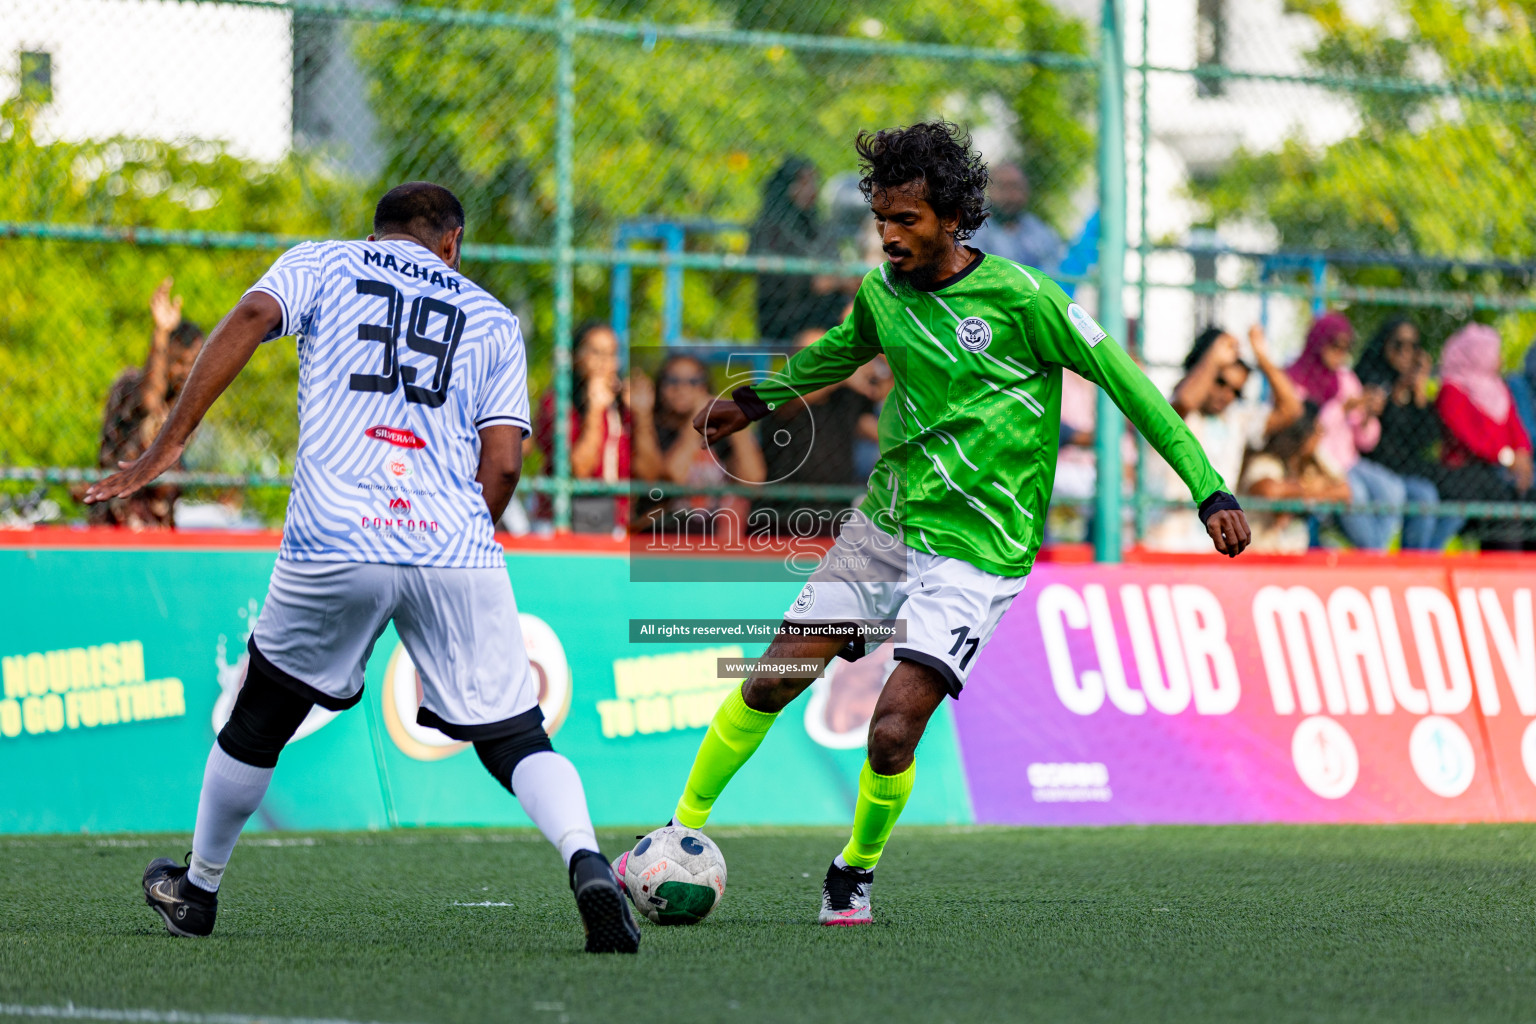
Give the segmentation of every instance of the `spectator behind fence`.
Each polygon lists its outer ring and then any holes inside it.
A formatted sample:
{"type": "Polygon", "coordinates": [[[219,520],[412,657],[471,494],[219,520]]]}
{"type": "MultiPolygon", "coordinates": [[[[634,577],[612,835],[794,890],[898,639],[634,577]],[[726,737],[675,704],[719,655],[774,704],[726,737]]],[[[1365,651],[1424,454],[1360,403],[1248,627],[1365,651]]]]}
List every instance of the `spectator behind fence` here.
{"type": "MultiPolygon", "coordinates": [[[[1316,405],[1308,401],[1297,419],[1270,437],[1262,450],[1250,456],[1242,475],[1239,493],[1271,500],[1296,500],[1312,502],[1346,502],[1352,497],[1349,484],[1326,469],[1316,458],[1316,451],[1322,436],[1316,405]]],[[[1310,546],[1310,532],[1305,515],[1288,512],[1257,512],[1249,518],[1253,536],[1251,548],[1259,553],[1282,554],[1303,554],[1310,546]]]]}
{"type": "MultiPolygon", "coordinates": [[[[582,325],[574,334],[571,370],[571,406],[568,430],[572,479],[616,483],[631,477],[631,414],[620,383],[617,335],[608,324],[593,321],[582,325]]],[[[579,533],[607,533],[627,526],[628,499],[613,496],[581,495],[571,497],[572,530],[579,533]]],[[[543,456],[546,473],[553,475],[555,456],[555,392],[552,386],[541,399],[535,422],[534,440],[543,456]]],[[[551,509],[547,498],[540,498],[540,518],[548,518],[551,509]]]]}
{"type": "MultiPolygon", "coordinates": [[[[707,449],[692,423],[694,415],[713,398],[706,367],[697,357],[678,353],[665,359],[656,376],[654,413],[634,420],[636,461],[652,462],[649,456],[640,458],[641,451],[655,451],[654,470],[644,478],[683,486],[714,486],[742,483],[761,483],[765,478],[763,454],[752,431],[741,431],[707,449]]],[[[736,533],[743,536],[749,500],[738,496],[697,496],[673,498],[645,510],[641,517],[654,523],[662,514],[674,520],[668,528],[677,529],[675,517],[690,510],[722,510],[738,516],[742,529],[736,533]]],[[[682,526],[693,533],[704,527],[704,517],[691,518],[682,526]]]]}
{"type": "Polygon", "coordinates": [[[866,482],[880,456],[878,422],[885,401],[894,386],[894,378],[885,354],[879,354],[848,379],[848,384],[866,396],[872,404],[871,412],[859,420],[857,437],[854,443],[854,481],[861,483],[866,482]]]}
{"type": "MultiPolygon", "coordinates": [[[[1362,457],[1376,448],[1382,431],[1379,416],[1385,406],[1386,392],[1380,387],[1365,388],[1346,364],[1354,341],[1354,329],[1344,314],[1333,312],[1320,317],[1309,330],[1302,355],[1287,370],[1304,398],[1318,405],[1321,435],[1314,457],[1332,475],[1344,478],[1350,484],[1352,504],[1368,503],[1401,506],[1407,493],[1399,475],[1362,457]]],[[[1353,512],[1339,515],[1339,523],[1350,542],[1362,549],[1384,551],[1401,526],[1401,512],[1353,512]]]]}
{"type": "MultiPolygon", "coordinates": [[[[837,255],[824,236],[817,210],[820,177],[814,165],[801,157],[787,159],[764,183],[760,213],[753,226],[748,250],[750,254],[832,259],[837,255]]],[[[804,329],[829,329],[842,321],[842,311],[859,285],[859,278],[846,279],[835,275],[761,274],[757,278],[757,319],[760,338],[774,340],[791,340],[804,329]]]]}
{"type": "MultiPolygon", "coordinates": [[[[1302,413],[1302,402],[1290,378],[1270,357],[1263,329],[1256,324],[1247,332],[1254,359],[1271,387],[1273,406],[1242,399],[1252,371],[1239,357],[1238,338],[1218,327],[1209,327],[1196,339],[1184,362],[1185,375],[1175,387],[1170,402],[1198,439],[1218,473],[1232,485],[1241,477],[1246,452],[1262,448],[1267,438],[1294,422],[1302,413]]],[[[1154,516],[1144,543],[1157,550],[1202,551],[1210,545],[1198,515],[1178,508],[1154,516]]],[[[1171,500],[1182,500],[1181,483],[1160,459],[1154,463],[1156,493],[1171,500]]]]}
{"type": "MultiPolygon", "coordinates": [[[[1500,374],[1501,345],[1498,333],[1492,327],[1474,323],[1450,336],[1441,355],[1442,385],[1436,405],[1446,431],[1441,460],[1447,469],[1442,490],[1448,500],[1481,501],[1530,500],[1533,480],[1532,444],[1517,412],[1509,389],[1500,374]]],[[[1476,531],[1487,548],[1519,548],[1529,531],[1518,520],[1490,520],[1480,524],[1476,531]]]]}
{"type": "MultiPolygon", "coordinates": [[[[199,325],[182,318],[182,296],[171,297],[173,278],[166,277],[153,294],[150,302],[153,330],[151,349],[144,366],[124,369],[114,381],[107,399],[101,434],[98,466],[113,473],[123,464],[142,455],[160,429],[187,378],[205,339],[199,325]]],[[[147,487],[130,496],[94,505],[90,512],[90,521],[138,530],[173,528],[174,509],[181,492],[175,485],[161,483],[147,487]]]]}
{"type": "Polygon", "coordinates": [[[1532,343],[1526,352],[1521,370],[1510,373],[1506,379],[1517,412],[1528,436],[1536,439],[1536,343],[1532,343]]]}
{"type": "MultiPolygon", "coordinates": [[[[1435,504],[1440,500],[1439,486],[1440,468],[1430,457],[1430,448],[1441,440],[1441,425],[1431,397],[1430,376],[1433,361],[1421,346],[1420,329],[1409,319],[1395,319],[1382,326],[1373,336],[1356,364],[1355,373],[1365,388],[1377,387],[1388,393],[1380,418],[1381,434],[1370,460],[1400,476],[1408,502],[1435,504]]],[[[1406,550],[1441,551],[1462,525],[1461,517],[1407,513],[1403,519],[1401,547],[1406,550]]]]}
{"type": "Polygon", "coordinates": [[[1053,274],[1057,272],[1066,250],[1063,240],[1046,222],[1028,210],[1031,193],[1030,183],[1023,169],[1017,163],[1002,163],[991,168],[988,193],[991,214],[970,240],[974,248],[1053,274]]]}
{"type": "MultiPolygon", "coordinates": [[[[791,487],[797,484],[852,484],[865,482],[858,477],[855,459],[857,438],[873,433],[875,404],[862,381],[858,387],[850,379],[804,395],[802,399],[783,403],[758,425],[768,481],[791,487]]],[[[817,516],[822,524],[818,532],[831,536],[836,513],[851,506],[849,500],[826,502],[793,500],[759,503],[776,511],[781,528],[788,527],[788,517],[803,509],[817,516]]],[[[819,341],[825,331],[807,328],[794,338],[794,351],[800,351],[819,341]]],[[[798,535],[807,535],[808,529],[798,526],[798,535]]]]}

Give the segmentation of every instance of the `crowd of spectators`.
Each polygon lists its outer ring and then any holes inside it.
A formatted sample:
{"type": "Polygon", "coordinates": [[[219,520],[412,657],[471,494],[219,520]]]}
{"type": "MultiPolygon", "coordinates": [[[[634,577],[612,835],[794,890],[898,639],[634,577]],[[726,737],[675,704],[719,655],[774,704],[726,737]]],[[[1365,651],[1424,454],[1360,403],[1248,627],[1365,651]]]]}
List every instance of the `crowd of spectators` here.
{"type": "MultiPolygon", "coordinates": [[[[1201,443],[1219,474],[1241,494],[1285,504],[1251,514],[1255,551],[1298,552],[1332,541],[1367,550],[1443,550],[1457,535],[1488,549],[1536,547],[1536,523],[1487,513],[1487,506],[1533,499],[1532,435],[1536,435],[1536,345],[1507,379],[1501,375],[1501,339],[1493,327],[1471,322],[1434,349],[1409,318],[1387,321],[1359,350],[1352,322],[1339,311],[1317,317],[1297,358],[1284,368],[1274,361],[1263,329],[1250,327],[1245,350],[1236,335],[1213,325],[1196,336],[1168,399],[1201,443]],[[1484,504],[1471,518],[1440,505],[1447,502],[1484,504]]],[[[694,511],[762,512],[783,531],[789,514],[809,510],[828,532],[847,499],[755,499],[722,491],[724,485],[863,485],[879,457],[879,415],[894,381],[884,356],[865,365],[848,380],[781,406],[757,426],[707,448],[691,422],[723,384],[698,353],[675,351],[651,374],[624,371],[619,337],[607,323],[593,321],[574,332],[566,436],[572,478],[611,485],[610,493],[573,495],[570,521],[577,532],[624,534],[672,516],[686,521],[694,511]]],[[[122,371],[111,387],[102,426],[99,465],[107,470],[142,453],[167,416],[204,341],[201,329],[185,319],[167,278],[150,299],[153,335],[145,363],[122,371]]],[[[840,237],[819,217],[820,176],[808,159],[790,158],[767,177],[748,248],[754,254],[835,259],[840,237]]],[[[761,274],[756,281],[759,337],[798,352],[843,320],[860,279],[833,275],[761,274]]],[[[1017,163],[998,163],[991,172],[991,216],[971,243],[981,249],[1053,273],[1067,250],[1060,235],[1030,209],[1030,181],[1017,163]]],[[[1098,489],[1093,453],[1095,388],[1069,373],[1063,382],[1061,449],[1056,481],[1057,497],[1088,498],[1098,489]]],[[[1209,543],[1179,479],[1155,458],[1145,469],[1150,492],[1170,505],[1151,514],[1143,543],[1161,550],[1204,551],[1209,543]]],[[[171,528],[179,490],[163,484],[92,508],[93,521],[139,529],[171,528]]],[[[540,399],[525,454],[539,453],[546,473],[556,462],[556,397],[552,387],[540,399]]],[[[532,504],[535,519],[551,519],[551,502],[541,495],[532,504]]],[[[868,231],[860,243],[876,258],[879,242],[868,231]]],[[[1137,454],[1127,438],[1126,466],[1137,454]]]]}
{"type": "MultiPolygon", "coordinates": [[[[1248,344],[1265,382],[1264,388],[1249,388],[1250,370],[1233,335],[1210,327],[1195,341],[1170,401],[1203,443],[1216,469],[1244,495],[1302,504],[1288,511],[1262,511],[1252,516],[1255,550],[1289,554],[1320,545],[1332,528],[1351,546],[1365,550],[1443,550],[1458,534],[1486,549],[1520,549],[1530,544],[1531,528],[1522,520],[1486,514],[1469,518],[1437,508],[1443,502],[1501,503],[1530,500],[1533,483],[1530,402],[1536,380],[1536,358],[1528,357],[1524,369],[1506,381],[1500,374],[1501,342],[1494,328],[1474,322],[1451,335],[1440,350],[1438,381],[1433,358],[1414,322],[1398,318],[1380,327],[1355,359],[1356,335],[1347,316],[1332,311],[1313,322],[1299,357],[1282,371],[1270,360],[1262,330],[1251,329],[1248,344]],[[1335,514],[1309,513],[1307,504],[1343,505],[1335,514]]],[[[1149,546],[1170,550],[1195,550],[1197,520],[1179,511],[1159,515],[1146,539],[1149,546]]],[[[1176,500],[1174,482],[1166,472],[1159,480],[1162,496],[1176,500]]]]}

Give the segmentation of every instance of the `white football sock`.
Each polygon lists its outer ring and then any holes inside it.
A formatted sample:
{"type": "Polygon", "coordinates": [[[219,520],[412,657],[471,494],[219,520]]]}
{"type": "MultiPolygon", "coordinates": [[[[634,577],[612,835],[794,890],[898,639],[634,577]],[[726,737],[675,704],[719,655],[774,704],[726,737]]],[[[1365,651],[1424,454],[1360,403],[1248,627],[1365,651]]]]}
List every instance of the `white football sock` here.
{"type": "Polygon", "coordinates": [[[194,885],[211,892],[217,892],[226,866],[245,823],[258,807],[268,788],[274,769],[252,766],[231,757],[216,741],[208,757],[199,803],[188,878],[194,885]]]}
{"type": "Polygon", "coordinates": [[[524,810],[550,842],[558,848],[567,866],[575,854],[583,849],[600,852],[588,811],[581,779],[574,765],[565,757],[552,751],[539,751],[522,759],[512,771],[512,789],[524,810]]]}

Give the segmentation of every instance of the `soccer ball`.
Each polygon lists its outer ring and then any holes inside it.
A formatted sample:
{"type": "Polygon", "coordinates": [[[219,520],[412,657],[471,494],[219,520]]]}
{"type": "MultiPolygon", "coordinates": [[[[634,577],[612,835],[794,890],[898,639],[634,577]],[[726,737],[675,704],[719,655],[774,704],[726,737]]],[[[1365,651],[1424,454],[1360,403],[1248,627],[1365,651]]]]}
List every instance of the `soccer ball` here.
{"type": "Polygon", "coordinates": [[[696,924],[710,914],[724,896],[727,872],[724,859],[715,843],[700,831],[669,824],[641,838],[633,850],[622,855],[614,865],[618,880],[640,913],[654,923],[662,925],[696,924]]]}

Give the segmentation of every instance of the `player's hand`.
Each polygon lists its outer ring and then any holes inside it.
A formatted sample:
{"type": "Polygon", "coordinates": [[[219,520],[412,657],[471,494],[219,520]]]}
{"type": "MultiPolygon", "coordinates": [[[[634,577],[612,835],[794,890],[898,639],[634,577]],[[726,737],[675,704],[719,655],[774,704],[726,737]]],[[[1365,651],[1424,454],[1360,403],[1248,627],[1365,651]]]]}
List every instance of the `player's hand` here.
{"type": "Polygon", "coordinates": [[[156,332],[167,335],[178,327],[182,320],[182,309],[183,301],[181,296],[171,297],[173,279],[168,276],[160,284],[152,296],[150,302],[150,308],[156,332]]]}
{"type": "Polygon", "coordinates": [[[1244,513],[1239,509],[1225,509],[1212,514],[1206,524],[1207,533],[1211,538],[1217,551],[1230,557],[1235,557],[1247,548],[1251,540],[1251,532],[1244,513]]]}
{"type": "Polygon", "coordinates": [[[133,494],[176,465],[182,456],[185,445],[165,446],[154,445],[136,460],[119,462],[120,471],[93,484],[87,489],[83,500],[89,505],[133,494]]]}
{"type": "Polygon", "coordinates": [[[693,419],[693,428],[703,435],[706,444],[710,445],[747,427],[751,422],[734,401],[717,399],[706,405],[693,419]]]}

